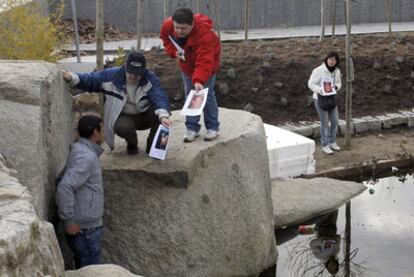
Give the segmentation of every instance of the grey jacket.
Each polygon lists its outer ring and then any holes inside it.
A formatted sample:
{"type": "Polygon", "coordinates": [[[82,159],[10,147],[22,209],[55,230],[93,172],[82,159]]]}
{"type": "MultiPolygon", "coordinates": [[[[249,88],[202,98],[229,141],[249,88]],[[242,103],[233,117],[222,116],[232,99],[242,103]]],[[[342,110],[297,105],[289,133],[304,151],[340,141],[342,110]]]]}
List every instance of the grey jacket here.
{"type": "Polygon", "coordinates": [[[99,157],[104,151],[99,145],[88,139],[81,138],[78,142],[73,144],[65,169],[62,179],[58,185],[56,197],[59,216],[64,222],[65,227],[76,223],[81,228],[90,228],[102,226],[102,219],[104,208],[104,197],[102,181],[102,172],[99,157]]]}

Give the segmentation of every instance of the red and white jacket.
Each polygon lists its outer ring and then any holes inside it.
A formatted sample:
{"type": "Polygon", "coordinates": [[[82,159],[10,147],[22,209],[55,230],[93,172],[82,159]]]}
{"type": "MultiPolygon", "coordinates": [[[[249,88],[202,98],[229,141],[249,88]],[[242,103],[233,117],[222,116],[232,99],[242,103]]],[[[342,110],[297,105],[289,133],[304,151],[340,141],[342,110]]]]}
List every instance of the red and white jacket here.
{"type": "MultiPolygon", "coordinates": [[[[220,41],[215,31],[212,30],[213,25],[212,21],[208,16],[201,14],[194,14],[193,27],[191,33],[187,36],[186,43],[182,47],[185,52],[185,61],[179,60],[179,65],[181,69],[186,75],[190,77],[193,83],[200,83],[204,85],[212,75],[217,74],[220,64],[220,58],[221,46],[220,41]]],[[[175,58],[177,50],[168,37],[179,38],[174,29],[172,17],[170,17],[163,22],[160,34],[166,52],[170,57],[175,58]]]]}

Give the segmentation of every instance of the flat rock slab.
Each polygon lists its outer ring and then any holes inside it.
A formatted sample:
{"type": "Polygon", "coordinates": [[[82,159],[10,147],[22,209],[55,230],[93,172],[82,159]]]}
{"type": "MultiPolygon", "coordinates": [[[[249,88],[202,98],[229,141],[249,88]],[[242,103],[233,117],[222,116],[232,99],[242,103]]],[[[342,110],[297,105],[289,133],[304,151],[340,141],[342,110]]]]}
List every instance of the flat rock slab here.
{"type": "Polygon", "coordinates": [[[352,198],[363,192],[367,188],[359,183],[344,181],[340,181],[333,179],[325,178],[303,179],[287,179],[277,178],[272,180],[272,196],[275,224],[276,229],[283,227],[301,223],[316,216],[336,209],[344,204],[352,198]]]}
{"type": "Polygon", "coordinates": [[[110,264],[104,264],[102,265],[93,265],[84,267],[78,270],[74,270],[68,271],[65,272],[65,277],[142,277],[141,275],[137,275],[133,274],[127,270],[119,266],[110,264]]]}
{"type": "MultiPolygon", "coordinates": [[[[255,276],[276,262],[276,253],[267,152],[263,123],[260,117],[247,112],[232,110],[220,109],[221,131],[218,139],[211,142],[204,142],[201,137],[191,143],[183,143],[182,139],[185,131],[184,118],[177,112],[172,113],[173,126],[167,158],[163,161],[150,158],[141,150],[137,156],[128,156],[125,152],[125,143],[121,140],[117,140],[115,152],[104,154],[101,160],[104,174],[105,202],[103,253],[105,262],[120,265],[134,273],[149,276],[255,276]]],[[[139,132],[139,142],[145,142],[147,133],[139,132]]],[[[145,149],[145,144],[141,143],[139,149],[145,149]]]]}

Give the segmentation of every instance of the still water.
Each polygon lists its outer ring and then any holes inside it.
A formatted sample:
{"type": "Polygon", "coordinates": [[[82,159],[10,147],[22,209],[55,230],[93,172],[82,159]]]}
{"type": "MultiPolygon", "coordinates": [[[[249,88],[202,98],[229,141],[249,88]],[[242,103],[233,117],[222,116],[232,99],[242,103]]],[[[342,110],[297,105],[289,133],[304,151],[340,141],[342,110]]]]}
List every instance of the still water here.
{"type": "MultiPolygon", "coordinates": [[[[339,271],[335,276],[397,277],[414,276],[414,181],[412,175],[405,175],[401,177],[392,177],[370,182],[366,182],[368,189],[350,202],[350,239],[346,240],[346,206],[341,207],[338,211],[336,221],[331,229],[330,240],[324,240],[323,244],[319,243],[319,250],[326,248],[329,255],[334,256],[339,263],[339,271]],[[335,244],[337,249],[329,245],[335,244]],[[349,250],[345,251],[348,244],[349,250]]],[[[277,266],[277,277],[302,276],[332,276],[324,266],[324,261],[328,259],[316,251],[315,245],[322,240],[318,236],[318,231],[312,234],[300,235],[278,246],[279,254],[277,266]]],[[[325,217],[316,221],[316,225],[328,222],[325,217]]]]}

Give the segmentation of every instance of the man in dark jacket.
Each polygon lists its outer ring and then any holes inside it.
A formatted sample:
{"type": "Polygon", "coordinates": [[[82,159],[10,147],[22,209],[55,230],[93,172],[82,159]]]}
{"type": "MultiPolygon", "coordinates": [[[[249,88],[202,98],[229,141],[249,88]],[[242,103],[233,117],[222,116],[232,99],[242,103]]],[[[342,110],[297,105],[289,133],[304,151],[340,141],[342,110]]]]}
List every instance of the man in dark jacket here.
{"type": "Polygon", "coordinates": [[[104,93],[106,98],[105,105],[104,126],[106,142],[113,151],[114,147],[114,133],[125,139],[127,143],[127,153],[132,155],[138,153],[138,141],[136,130],[142,130],[151,129],[147,141],[146,151],[148,154],[159,124],[161,124],[168,128],[172,126],[169,117],[169,100],[158,79],[154,73],[146,69],[146,60],[143,54],[139,52],[133,51],[129,53],[124,66],[105,69],[102,71],[84,74],[68,72],[63,73],[64,80],[84,91],[91,92],[99,92],[104,93]]]}
{"type": "Polygon", "coordinates": [[[81,118],[78,123],[79,141],[73,144],[60,183],[58,184],[56,197],[59,216],[63,221],[68,243],[74,254],[76,267],[77,268],[93,264],[99,264],[101,261],[101,248],[100,246],[102,234],[102,219],[104,208],[104,199],[102,181],[102,174],[99,156],[104,152],[100,145],[104,140],[102,121],[99,117],[92,115],[86,115],[81,118]]]}
{"type": "MultiPolygon", "coordinates": [[[[206,15],[200,14],[193,15],[192,10],[185,8],[181,8],[176,10],[173,16],[165,20],[162,26],[160,37],[162,39],[167,55],[173,58],[178,58],[182,78],[184,82],[184,87],[186,98],[192,88],[198,91],[208,87],[208,97],[203,111],[205,125],[207,132],[204,140],[215,140],[218,136],[219,125],[218,116],[218,107],[214,91],[216,76],[220,63],[220,54],[221,48],[220,41],[216,33],[212,29],[213,25],[211,20],[206,15]]],[[[200,124],[199,125],[200,116],[186,116],[186,124],[187,131],[184,137],[184,142],[190,142],[194,140],[199,136],[200,124]]]]}

